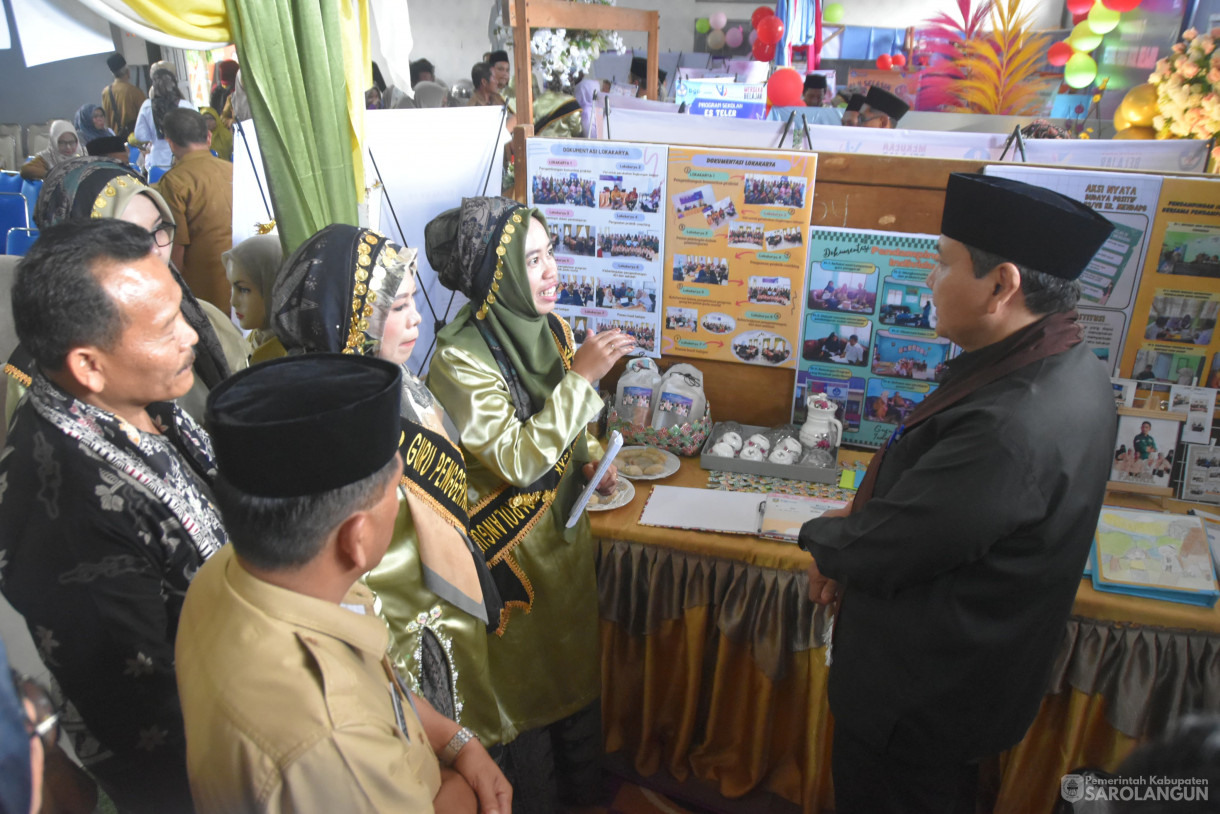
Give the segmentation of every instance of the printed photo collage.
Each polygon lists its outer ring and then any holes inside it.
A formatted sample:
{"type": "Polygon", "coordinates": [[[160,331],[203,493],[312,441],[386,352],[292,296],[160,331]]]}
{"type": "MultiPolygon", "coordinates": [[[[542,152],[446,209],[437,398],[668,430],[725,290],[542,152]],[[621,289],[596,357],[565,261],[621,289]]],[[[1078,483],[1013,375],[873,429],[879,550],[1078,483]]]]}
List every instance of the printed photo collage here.
{"type": "Polygon", "coordinates": [[[777,367],[796,367],[804,273],[807,226],[812,197],[813,157],[746,151],[710,151],[674,147],[670,152],[664,317],[664,349],[666,353],[777,367]]]}
{"type": "Polygon", "coordinates": [[[804,302],[804,321],[794,405],[794,422],[804,422],[807,397],[822,392],[839,405],[845,441],[879,447],[937,385],[937,379],[957,348],[936,334],[931,292],[925,281],[935,262],[936,236],[856,230],[812,229],[810,239],[810,258],[804,302]]]}
{"type": "Polygon", "coordinates": [[[659,357],[661,286],[665,147],[619,143],[612,144],[536,139],[530,141],[530,203],[540,208],[546,217],[559,273],[557,313],[569,322],[578,345],[592,332],[619,329],[634,336],[642,355],[659,357]],[[573,148],[581,151],[577,158],[568,154],[573,148]]]}

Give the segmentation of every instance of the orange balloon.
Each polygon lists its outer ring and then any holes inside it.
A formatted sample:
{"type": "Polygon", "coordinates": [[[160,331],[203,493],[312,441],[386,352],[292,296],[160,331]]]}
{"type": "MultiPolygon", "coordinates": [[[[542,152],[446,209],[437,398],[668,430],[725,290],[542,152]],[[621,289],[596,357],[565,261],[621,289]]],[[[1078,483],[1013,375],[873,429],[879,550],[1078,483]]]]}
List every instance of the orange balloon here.
{"type": "Polygon", "coordinates": [[[1115,134],[1114,139],[1129,140],[1151,140],[1157,137],[1155,128],[1147,126],[1131,126],[1115,134]]]}

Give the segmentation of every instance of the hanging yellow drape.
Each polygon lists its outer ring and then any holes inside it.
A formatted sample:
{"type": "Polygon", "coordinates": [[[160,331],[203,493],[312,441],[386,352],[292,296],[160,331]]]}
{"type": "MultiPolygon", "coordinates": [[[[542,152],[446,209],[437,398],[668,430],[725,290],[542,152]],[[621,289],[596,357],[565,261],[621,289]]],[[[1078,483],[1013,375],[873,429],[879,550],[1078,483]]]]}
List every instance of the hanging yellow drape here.
{"type": "Polygon", "coordinates": [[[342,60],[337,63],[325,55],[327,42],[293,42],[295,63],[281,38],[286,29],[284,15],[294,16],[296,3],[261,0],[226,4],[225,0],[122,0],[133,11],[168,34],[192,39],[235,42],[242,59],[243,82],[252,98],[252,109],[285,250],[290,251],[315,231],[333,222],[357,223],[356,205],[364,198],[363,138],[364,130],[364,90],[372,84],[367,0],[323,0],[320,8],[300,9],[316,22],[321,18],[337,20],[338,31],[326,38],[331,47],[341,44],[342,60]],[[315,115],[310,106],[341,91],[348,116],[315,115]],[[335,189],[335,171],[342,164],[351,189],[335,189]],[[338,156],[331,145],[350,144],[347,156],[338,156]],[[301,70],[302,59],[314,64],[309,70],[301,70]],[[257,95],[264,104],[253,102],[257,95]]]}

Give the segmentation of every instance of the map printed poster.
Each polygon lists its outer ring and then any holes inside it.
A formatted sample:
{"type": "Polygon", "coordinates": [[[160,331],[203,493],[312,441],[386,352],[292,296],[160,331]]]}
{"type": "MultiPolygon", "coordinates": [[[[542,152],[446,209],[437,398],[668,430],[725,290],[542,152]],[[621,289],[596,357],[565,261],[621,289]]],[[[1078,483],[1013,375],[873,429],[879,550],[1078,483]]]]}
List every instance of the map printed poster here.
{"type": "Polygon", "coordinates": [[[932,294],[925,281],[935,265],[937,236],[930,235],[816,227],[810,230],[807,284],[803,297],[804,322],[794,403],[794,421],[799,424],[805,421],[805,401],[811,393],[824,393],[839,405],[845,443],[880,447],[919,403],[936,388],[936,376],[956,349],[949,341],[937,336],[932,324],[932,294]]]}
{"type": "Polygon", "coordinates": [[[1116,374],[1123,345],[1129,332],[1142,330],[1138,312],[1132,310],[1148,251],[1152,225],[1161,191],[1162,178],[1158,176],[1085,170],[1063,170],[998,164],[985,167],[986,174],[1018,180],[1055,191],[1086,204],[1115,224],[1114,232],[1090,262],[1080,277],[1081,290],[1079,322],[1094,353],[1116,374]]]}
{"type": "Polygon", "coordinates": [[[666,224],[663,350],[667,354],[788,368],[796,365],[806,258],[805,239],[811,212],[816,155],[728,149],[669,147],[666,224]]]}
{"type": "Polygon", "coordinates": [[[543,210],[551,233],[559,274],[559,298],[555,312],[567,320],[579,345],[590,332],[616,328],[634,336],[643,355],[660,358],[660,312],[666,157],[666,146],[584,140],[535,138],[528,141],[529,203],[543,210]]]}
{"type": "Polygon", "coordinates": [[[1208,178],[1164,178],[1150,236],[1150,245],[1132,315],[1132,327],[1122,355],[1121,375],[1139,380],[1188,385],[1193,383],[1214,387],[1220,384],[1220,336],[1215,335],[1216,320],[1220,317],[1220,182],[1208,178]]]}

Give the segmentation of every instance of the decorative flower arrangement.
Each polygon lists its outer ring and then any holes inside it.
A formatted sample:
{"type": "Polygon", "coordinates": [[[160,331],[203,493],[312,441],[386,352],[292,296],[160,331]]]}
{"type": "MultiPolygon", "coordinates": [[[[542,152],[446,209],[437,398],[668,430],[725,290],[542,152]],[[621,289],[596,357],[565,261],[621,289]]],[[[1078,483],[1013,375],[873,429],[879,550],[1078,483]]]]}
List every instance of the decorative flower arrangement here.
{"type": "MultiPolygon", "coordinates": [[[[531,50],[535,68],[546,78],[557,78],[564,89],[569,89],[574,78],[591,70],[593,62],[604,51],[621,53],[626,49],[618,33],[614,31],[597,31],[541,28],[534,30],[531,39],[531,50]]],[[[595,3],[603,5],[614,5],[614,0],[572,0],[576,2],[595,3]]]]}
{"type": "MultiPolygon", "coordinates": [[[[1216,48],[1220,37],[1220,28],[1213,28],[1209,33],[1201,35],[1193,28],[1184,32],[1181,42],[1175,44],[1170,55],[1159,60],[1148,81],[1157,89],[1157,115],[1152,119],[1158,138],[1188,138],[1205,140],[1220,132],[1220,51],[1216,48]]],[[[1212,155],[1214,170],[1220,162],[1220,148],[1216,148],[1212,155]]]]}

